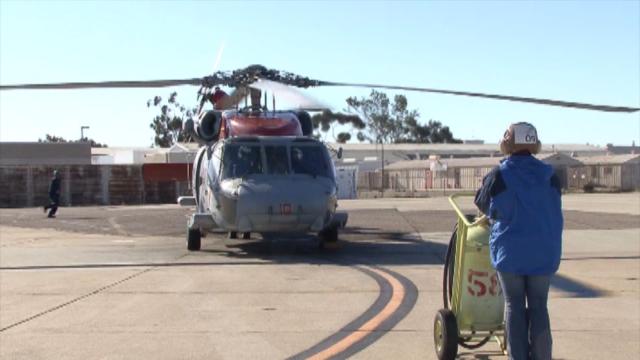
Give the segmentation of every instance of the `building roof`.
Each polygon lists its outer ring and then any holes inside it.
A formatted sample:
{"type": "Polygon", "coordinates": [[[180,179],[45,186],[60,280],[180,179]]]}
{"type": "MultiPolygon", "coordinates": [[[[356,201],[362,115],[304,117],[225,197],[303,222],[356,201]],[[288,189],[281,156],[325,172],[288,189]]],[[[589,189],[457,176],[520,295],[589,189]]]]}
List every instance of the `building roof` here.
{"type": "Polygon", "coordinates": [[[157,152],[159,148],[143,147],[95,147],[91,149],[91,155],[112,155],[116,153],[123,152],[135,152],[152,153],[157,152]]]}
{"type": "Polygon", "coordinates": [[[556,166],[562,166],[560,165],[569,166],[577,166],[582,165],[582,162],[575,157],[570,156],[564,153],[542,153],[535,156],[542,161],[548,164],[556,166]]]}
{"type": "MultiPolygon", "coordinates": [[[[442,164],[446,164],[448,168],[481,167],[493,167],[498,165],[503,158],[504,157],[472,157],[470,158],[441,158],[436,161],[442,164]]],[[[413,169],[427,169],[431,167],[431,163],[435,162],[435,159],[431,159],[427,160],[407,160],[401,161],[388,165],[386,168],[390,170],[413,169]]],[[[552,153],[545,153],[536,155],[537,158],[552,165],[560,163],[568,165],[578,165],[581,163],[576,159],[564,154],[552,153]]]]}
{"type": "Polygon", "coordinates": [[[493,167],[499,164],[501,157],[475,157],[471,158],[450,158],[434,160],[409,160],[399,161],[385,167],[389,170],[422,169],[429,169],[432,163],[438,162],[441,164],[445,164],[449,168],[476,167],[493,167]]]}
{"type": "MultiPolygon", "coordinates": [[[[401,144],[384,144],[385,151],[393,151],[430,152],[435,153],[479,152],[483,153],[494,152],[499,152],[499,144],[476,144],[472,143],[462,144],[425,144],[403,143],[401,144]]],[[[542,152],[548,153],[555,152],[573,152],[606,153],[607,148],[588,144],[543,144],[542,152]]],[[[367,151],[380,150],[381,144],[357,143],[348,143],[344,144],[336,143],[329,144],[335,148],[342,147],[344,151],[367,151]]]]}
{"type": "Polygon", "coordinates": [[[91,146],[89,142],[71,143],[9,142],[0,142],[0,165],[72,165],[91,164],[91,146]]]}
{"type": "Polygon", "coordinates": [[[636,163],[640,163],[640,154],[621,154],[619,155],[591,156],[585,157],[580,157],[576,158],[584,164],[587,165],[610,164],[611,165],[615,164],[636,163]]]}

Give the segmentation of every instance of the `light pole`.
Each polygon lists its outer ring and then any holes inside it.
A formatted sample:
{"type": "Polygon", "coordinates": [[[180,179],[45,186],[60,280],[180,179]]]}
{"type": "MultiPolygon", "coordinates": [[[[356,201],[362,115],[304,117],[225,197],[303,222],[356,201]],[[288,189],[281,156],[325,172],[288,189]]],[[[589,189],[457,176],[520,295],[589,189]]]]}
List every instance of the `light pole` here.
{"type": "Polygon", "coordinates": [[[91,127],[87,126],[81,126],[81,136],[80,141],[83,141],[84,139],[84,131],[85,129],[89,129],[91,127]]]}

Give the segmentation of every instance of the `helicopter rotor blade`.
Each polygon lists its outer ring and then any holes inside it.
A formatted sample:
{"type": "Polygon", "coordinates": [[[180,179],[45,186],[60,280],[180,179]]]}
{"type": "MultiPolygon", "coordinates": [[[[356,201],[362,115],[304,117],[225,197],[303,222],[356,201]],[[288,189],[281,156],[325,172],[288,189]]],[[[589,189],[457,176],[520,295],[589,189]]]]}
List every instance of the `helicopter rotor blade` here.
{"type": "Polygon", "coordinates": [[[500,100],[529,103],[553,106],[592,110],[610,112],[625,112],[629,113],[638,111],[640,108],[617,106],[603,105],[575,102],[547,99],[502,95],[450,90],[400,86],[395,86],[372,84],[350,83],[337,82],[321,81],[319,86],[340,86],[357,87],[376,88],[392,90],[401,90],[445,94],[474,97],[485,98],[500,100]]]}
{"type": "Polygon", "coordinates": [[[103,88],[149,88],[166,87],[182,85],[199,85],[203,82],[202,78],[193,78],[189,79],[159,80],[127,81],[114,81],[92,82],[80,82],[58,83],[36,84],[26,84],[4,85],[0,85],[0,90],[35,90],[58,89],[80,89],[103,88]]]}
{"type": "Polygon", "coordinates": [[[320,111],[331,108],[330,107],[306,94],[303,93],[295,88],[279,82],[263,79],[259,79],[247,86],[264,91],[268,91],[275,95],[276,99],[281,100],[293,107],[295,109],[313,111],[320,111]]]}
{"type": "MultiPolygon", "coordinates": [[[[311,79],[290,73],[269,69],[261,65],[253,65],[231,72],[216,72],[212,75],[201,78],[166,80],[129,81],[79,82],[39,84],[0,85],[0,90],[64,89],[113,88],[147,88],[166,87],[182,85],[199,85],[205,88],[211,88],[218,85],[225,85],[231,87],[241,88],[260,79],[267,81],[277,82],[281,86],[313,87],[320,86],[337,86],[360,87],[435,93],[528,103],[552,106],[609,112],[622,112],[629,113],[639,111],[639,107],[614,106],[548,99],[462,91],[415,87],[323,81],[311,79]]],[[[241,91],[238,97],[233,92],[226,103],[232,107],[236,106],[249,91],[241,91]]],[[[303,102],[300,107],[311,108],[328,108],[323,104],[307,104],[303,102]]],[[[264,84],[253,87],[267,86],[264,84]]]]}

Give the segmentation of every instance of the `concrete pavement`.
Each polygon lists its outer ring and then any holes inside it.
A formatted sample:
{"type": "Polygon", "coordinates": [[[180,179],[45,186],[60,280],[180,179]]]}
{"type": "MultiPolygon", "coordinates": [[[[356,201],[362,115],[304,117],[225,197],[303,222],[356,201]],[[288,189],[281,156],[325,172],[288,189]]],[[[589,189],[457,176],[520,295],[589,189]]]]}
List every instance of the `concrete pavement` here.
{"type": "MultiPolygon", "coordinates": [[[[350,228],[341,237],[341,248],[335,251],[319,251],[312,237],[278,239],[268,242],[229,243],[220,236],[210,235],[203,239],[203,252],[186,252],[182,232],[159,214],[177,215],[175,207],[61,208],[60,222],[50,223],[56,230],[43,226],[26,226],[24,219],[43,215],[35,209],[0,210],[0,359],[81,359],[92,358],[117,359],[283,359],[300,353],[337,334],[351,335],[356,329],[344,327],[376,307],[375,302],[381,298],[381,284],[358,268],[375,267],[398,273],[415,285],[418,297],[405,316],[390,328],[379,328],[380,336],[350,356],[356,359],[435,359],[432,330],[434,314],[441,305],[442,259],[454,220],[445,198],[435,199],[387,199],[343,201],[340,208],[351,210],[350,228]]],[[[591,195],[566,196],[564,203],[572,225],[565,232],[562,266],[551,290],[550,306],[555,359],[629,359],[640,354],[640,218],[633,208],[639,194],[591,195]],[[597,201],[601,214],[586,213],[597,201]]],[[[474,352],[460,350],[462,359],[504,359],[495,343],[474,352]]],[[[468,199],[462,201],[465,209],[474,210],[468,199]]]]}

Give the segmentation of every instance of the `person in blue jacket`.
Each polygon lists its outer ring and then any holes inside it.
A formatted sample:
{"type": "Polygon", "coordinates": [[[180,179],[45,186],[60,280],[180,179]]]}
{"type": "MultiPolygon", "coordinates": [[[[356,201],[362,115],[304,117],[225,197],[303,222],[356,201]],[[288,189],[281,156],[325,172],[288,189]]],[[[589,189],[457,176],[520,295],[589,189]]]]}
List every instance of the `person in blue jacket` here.
{"type": "Polygon", "coordinates": [[[492,265],[497,271],[505,302],[505,316],[507,340],[510,359],[517,360],[551,360],[552,340],[547,302],[551,276],[558,270],[560,264],[563,222],[561,207],[561,184],[550,165],[545,164],[532,155],[540,151],[541,144],[534,125],[522,122],[510,125],[500,143],[500,150],[507,157],[483,179],[482,187],[476,192],[475,205],[491,219],[490,250],[492,265]]]}

